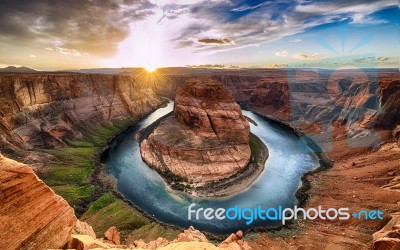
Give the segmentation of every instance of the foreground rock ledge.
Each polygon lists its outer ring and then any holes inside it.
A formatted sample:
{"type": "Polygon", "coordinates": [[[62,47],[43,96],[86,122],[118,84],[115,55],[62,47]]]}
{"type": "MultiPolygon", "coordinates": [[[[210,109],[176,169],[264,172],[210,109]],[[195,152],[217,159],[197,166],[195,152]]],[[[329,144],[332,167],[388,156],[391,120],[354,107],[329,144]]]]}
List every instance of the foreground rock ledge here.
{"type": "Polygon", "coordinates": [[[249,143],[249,135],[250,131],[248,122],[242,114],[240,107],[221,83],[210,78],[196,78],[189,78],[178,92],[175,98],[175,105],[173,115],[164,119],[148,138],[141,142],[141,154],[145,162],[150,166],[163,173],[171,173],[195,184],[202,184],[226,179],[242,170],[248,165],[251,154],[249,143]]]}
{"type": "Polygon", "coordinates": [[[208,241],[205,235],[192,227],[179,234],[175,240],[169,241],[163,237],[147,243],[140,239],[129,245],[122,245],[117,227],[112,227],[107,230],[103,238],[97,238],[92,227],[85,222],[79,221],[75,216],[73,210],[64,199],[57,195],[37,177],[29,166],[4,157],[0,153],[0,198],[1,202],[0,209],[0,249],[14,250],[19,249],[39,250],[46,249],[74,249],[78,250],[99,249],[169,249],[173,250],[196,249],[229,249],[246,250],[251,249],[243,239],[243,233],[239,231],[228,238],[217,247],[208,241]]]}
{"type": "Polygon", "coordinates": [[[73,228],[77,221],[73,209],[64,199],[57,195],[37,177],[31,168],[24,164],[5,158],[0,153],[0,198],[1,202],[0,211],[0,249],[36,249],[63,248],[70,239],[73,228]]]}

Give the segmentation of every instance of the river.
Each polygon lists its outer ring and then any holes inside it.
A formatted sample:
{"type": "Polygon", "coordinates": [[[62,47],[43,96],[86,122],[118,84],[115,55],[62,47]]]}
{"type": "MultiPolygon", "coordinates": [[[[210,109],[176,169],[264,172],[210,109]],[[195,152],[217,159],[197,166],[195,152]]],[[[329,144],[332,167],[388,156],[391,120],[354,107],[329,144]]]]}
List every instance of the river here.
{"type": "Polygon", "coordinates": [[[106,163],[106,171],[117,179],[117,191],[149,215],[162,222],[186,228],[192,225],[197,229],[213,233],[230,233],[240,229],[244,230],[254,227],[270,228],[280,226],[280,221],[257,220],[248,226],[245,219],[239,220],[207,220],[202,217],[198,220],[188,220],[188,206],[196,202],[196,207],[211,208],[228,208],[237,206],[243,208],[247,207],[252,208],[260,206],[264,208],[293,207],[297,202],[295,194],[301,183],[301,176],[319,167],[318,157],[314,153],[304,149],[304,145],[294,132],[276,123],[271,122],[264,118],[249,111],[243,111],[243,114],[256,122],[257,126],[250,123],[252,133],[258,136],[268,148],[269,154],[264,170],[251,186],[239,193],[232,196],[220,198],[204,198],[194,197],[182,192],[171,190],[157,172],[147,166],[142,160],[139,148],[139,143],[133,139],[133,135],[138,131],[150,125],[159,118],[172,111],[174,103],[170,102],[166,107],[160,108],[114,139],[110,146],[106,163]]]}

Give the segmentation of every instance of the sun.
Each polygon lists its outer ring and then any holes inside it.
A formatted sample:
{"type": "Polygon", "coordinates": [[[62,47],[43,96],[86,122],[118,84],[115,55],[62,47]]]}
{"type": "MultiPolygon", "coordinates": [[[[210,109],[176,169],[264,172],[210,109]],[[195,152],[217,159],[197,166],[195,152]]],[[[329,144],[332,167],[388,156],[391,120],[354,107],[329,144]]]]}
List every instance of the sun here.
{"type": "Polygon", "coordinates": [[[152,73],[156,71],[157,69],[157,67],[155,66],[145,66],[144,68],[148,73],[152,73]]]}

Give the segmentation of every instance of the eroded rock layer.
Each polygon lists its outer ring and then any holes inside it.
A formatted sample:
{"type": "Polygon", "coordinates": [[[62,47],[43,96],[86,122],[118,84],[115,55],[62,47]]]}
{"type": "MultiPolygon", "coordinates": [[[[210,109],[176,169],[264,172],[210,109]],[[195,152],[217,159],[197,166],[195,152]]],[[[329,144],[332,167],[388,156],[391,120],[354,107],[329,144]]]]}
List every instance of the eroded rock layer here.
{"type": "Polygon", "coordinates": [[[190,78],[180,89],[176,95],[173,116],[164,119],[148,138],[141,143],[141,153],[144,160],[152,167],[161,171],[166,171],[185,178],[196,183],[203,183],[228,178],[246,167],[250,158],[249,135],[249,124],[242,114],[239,106],[221,83],[210,78],[190,78]]]}
{"type": "Polygon", "coordinates": [[[139,83],[129,76],[118,75],[85,74],[67,73],[57,74],[10,74],[0,75],[0,145],[4,148],[9,148],[13,146],[24,149],[35,147],[43,147],[47,148],[62,147],[64,143],[63,138],[67,135],[71,140],[83,136],[73,127],[83,122],[88,122],[92,124],[101,123],[110,123],[123,119],[136,118],[149,112],[161,104],[161,100],[146,83],[139,83]]]}
{"type": "Polygon", "coordinates": [[[0,249],[28,249],[33,250],[38,249],[63,248],[70,239],[71,234],[73,227],[77,221],[72,207],[70,207],[66,201],[56,194],[38,178],[28,166],[6,158],[0,154],[0,198],[1,202],[0,211],[0,249]]]}

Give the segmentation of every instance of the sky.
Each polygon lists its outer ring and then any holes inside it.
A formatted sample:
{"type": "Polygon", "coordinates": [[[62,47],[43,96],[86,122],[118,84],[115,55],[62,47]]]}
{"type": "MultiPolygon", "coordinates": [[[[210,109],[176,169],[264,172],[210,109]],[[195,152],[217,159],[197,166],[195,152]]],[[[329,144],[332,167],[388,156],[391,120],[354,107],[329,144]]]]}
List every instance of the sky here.
{"type": "Polygon", "coordinates": [[[144,67],[150,70],[161,67],[204,65],[211,67],[297,67],[350,67],[355,65],[362,67],[399,67],[400,38],[399,31],[399,0],[319,0],[268,1],[252,0],[245,1],[231,0],[73,0],[68,1],[44,0],[1,0],[0,5],[0,68],[10,65],[25,66],[40,70],[112,67],[144,67]]]}

